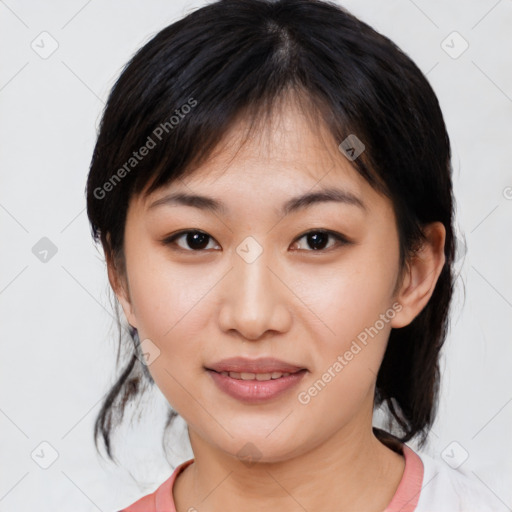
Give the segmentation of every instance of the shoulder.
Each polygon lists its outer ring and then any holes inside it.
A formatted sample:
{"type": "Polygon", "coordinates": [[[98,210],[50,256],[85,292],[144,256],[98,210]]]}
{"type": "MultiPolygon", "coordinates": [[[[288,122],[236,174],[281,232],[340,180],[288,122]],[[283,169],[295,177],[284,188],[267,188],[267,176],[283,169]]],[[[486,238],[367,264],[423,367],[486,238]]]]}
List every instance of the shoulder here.
{"type": "Polygon", "coordinates": [[[119,511],[120,512],[176,512],[172,491],[177,475],[195,460],[194,459],[190,459],[177,466],[170,477],[166,480],[153,492],[142,497],[135,502],[119,511]]]}
{"type": "Polygon", "coordinates": [[[463,512],[503,512],[511,510],[495,494],[473,475],[450,467],[443,461],[435,459],[425,453],[417,452],[422,461],[424,469],[422,488],[417,506],[416,512],[452,512],[456,511],[463,512]]]}

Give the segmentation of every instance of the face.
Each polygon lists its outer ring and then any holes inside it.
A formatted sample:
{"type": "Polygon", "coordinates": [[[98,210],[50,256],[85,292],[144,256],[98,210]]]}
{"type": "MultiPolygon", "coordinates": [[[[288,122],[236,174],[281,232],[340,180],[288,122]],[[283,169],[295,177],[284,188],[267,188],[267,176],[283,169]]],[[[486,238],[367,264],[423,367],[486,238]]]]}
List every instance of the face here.
{"type": "Polygon", "coordinates": [[[186,177],[148,196],[135,198],[129,206],[125,231],[126,286],[117,292],[129,322],[138,329],[144,352],[149,352],[149,371],[170,404],[186,421],[190,432],[215,449],[235,455],[250,443],[262,461],[283,461],[320,445],[341,429],[349,433],[371,424],[375,382],[390,330],[400,316],[395,290],[399,274],[399,241],[392,204],[359,176],[322,127],[312,132],[302,113],[290,107],[273,119],[271,126],[236,151],[240,126],[230,132],[224,143],[210,160],[186,177]],[[244,376],[252,382],[241,382],[242,375],[222,375],[207,369],[233,356],[254,360],[272,358],[302,370],[277,379],[254,375],[244,376]],[[170,194],[204,195],[222,206],[213,210],[212,203],[171,200],[170,194]],[[299,196],[332,190],[331,199],[292,202],[299,196]]]}

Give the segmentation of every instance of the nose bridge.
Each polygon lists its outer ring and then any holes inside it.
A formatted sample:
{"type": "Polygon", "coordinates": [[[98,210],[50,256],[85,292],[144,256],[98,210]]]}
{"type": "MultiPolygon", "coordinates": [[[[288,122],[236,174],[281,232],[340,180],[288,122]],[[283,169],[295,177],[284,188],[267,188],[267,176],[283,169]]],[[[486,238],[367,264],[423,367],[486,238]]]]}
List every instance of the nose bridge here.
{"type": "Polygon", "coordinates": [[[241,293],[241,299],[262,306],[268,302],[268,299],[271,299],[271,273],[269,269],[268,253],[262,253],[253,260],[246,260],[238,254],[238,260],[235,264],[235,269],[239,285],[237,287],[241,293]]]}
{"type": "Polygon", "coordinates": [[[258,339],[266,330],[280,330],[285,328],[286,318],[286,308],[283,303],[283,295],[279,289],[280,283],[271,270],[272,266],[271,249],[265,249],[254,237],[248,237],[238,245],[233,255],[233,270],[229,279],[221,317],[223,330],[236,329],[240,334],[249,339],[258,339]]]}

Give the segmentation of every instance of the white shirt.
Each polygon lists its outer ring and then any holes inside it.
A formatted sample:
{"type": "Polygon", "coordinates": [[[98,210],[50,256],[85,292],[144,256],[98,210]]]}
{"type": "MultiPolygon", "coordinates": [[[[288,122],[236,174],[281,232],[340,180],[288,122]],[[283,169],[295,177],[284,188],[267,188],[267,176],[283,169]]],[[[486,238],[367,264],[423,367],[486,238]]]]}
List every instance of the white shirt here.
{"type": "Polygon", "coordinates": [[[501,497],[485,485],[475,476],[450,467],[444,460],[437,460],[426,454],[413,452],[419,456],[423,465],[423,476],[418,503],[413,512],[510,512],[512,509],[506,505],[501,497]]]}

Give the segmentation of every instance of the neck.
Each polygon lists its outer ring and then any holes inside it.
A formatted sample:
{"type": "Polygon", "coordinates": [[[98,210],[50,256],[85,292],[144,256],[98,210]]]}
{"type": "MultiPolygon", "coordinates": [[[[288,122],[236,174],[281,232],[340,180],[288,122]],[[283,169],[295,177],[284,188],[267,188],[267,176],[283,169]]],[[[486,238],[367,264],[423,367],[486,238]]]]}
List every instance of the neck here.
{"type": "Polygon", "coordinates": [[[275,462],[258,462],[247,464],[207,443],[193,432],[189,432],[195,460],[176,481],[174,495],[177,511],[184,512],[194,507],[203,512],[234,512],[242,509],[247,512],[255,512],[264,509],[293,511],[316,510],[336,510],[342,512],[361,510],[369,512],[382,512],[390,502],[401,480],[405,466],[403,457],[384,445],[374,434],[370,425],[366,430],[348,427],[341,429],[325,442],[311,450],[283,461],[275,462]]]}

